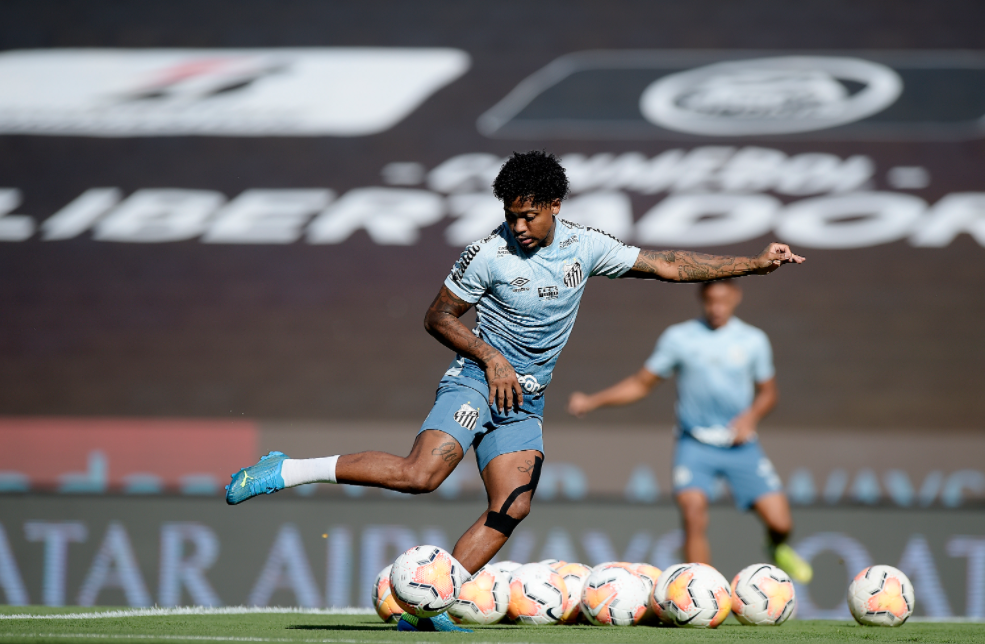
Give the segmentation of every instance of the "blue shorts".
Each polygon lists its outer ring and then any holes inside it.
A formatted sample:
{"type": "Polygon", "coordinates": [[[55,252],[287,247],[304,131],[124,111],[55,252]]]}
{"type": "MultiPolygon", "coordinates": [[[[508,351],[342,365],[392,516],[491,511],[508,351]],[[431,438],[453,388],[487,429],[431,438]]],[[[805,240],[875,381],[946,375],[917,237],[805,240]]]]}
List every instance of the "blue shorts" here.
{"type": "Polygon", "coordinates": [[[782,484],[771,462],[765,454],[757,440],[730,447],[713,446],[699,441],[687,434],[682,434],[677,441],[674,460],[673,481],[675,494],[688,489],[698,489],[703,491],[709,499],[714,499],[716,478],[721,477],[727,481],[736,505],[740,509],[749,509],[761,496],[782,491],[782,484]]]}
{"type": "Polygon", "coordinates": [[[430,429],[443,431],[457,440],[465,453],[474,446],[479,470],[483,471],[490,461],[502,454],[528,450],[535,450],[544,453],[542,426],[543,394],[536,395],[524,394],[524,402],[519,411],[510,410],[507,414],[501,414],[489,405],[487,384],[460,376],[443,378],[439,385],[434,406],[417,434],[430,429]]]}

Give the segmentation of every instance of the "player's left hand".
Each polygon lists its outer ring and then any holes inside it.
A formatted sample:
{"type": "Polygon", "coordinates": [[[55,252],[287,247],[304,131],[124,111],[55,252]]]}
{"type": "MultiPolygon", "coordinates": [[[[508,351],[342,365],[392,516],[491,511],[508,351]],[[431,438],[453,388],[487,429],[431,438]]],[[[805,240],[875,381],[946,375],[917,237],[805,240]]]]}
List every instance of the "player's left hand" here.
{"type": "Polygon", "coordinates": [[[756,264],[760,267],[753,271],[756,274],[765,275],[779,268],[782,264],[791,263],[804,263],[805,257],[794,254],[788,245],[780,243],[774,242],[765,247],[767,248],[755,258],[756,264]]]}
{"type": "Polygon", "coordinates": [[[734,434],[733,441],[733,445],[738,445],[748,442],[756,437],[757,422],[754,416],[747,411],[740,414],[733,419],[730,424],[734,434]]]}

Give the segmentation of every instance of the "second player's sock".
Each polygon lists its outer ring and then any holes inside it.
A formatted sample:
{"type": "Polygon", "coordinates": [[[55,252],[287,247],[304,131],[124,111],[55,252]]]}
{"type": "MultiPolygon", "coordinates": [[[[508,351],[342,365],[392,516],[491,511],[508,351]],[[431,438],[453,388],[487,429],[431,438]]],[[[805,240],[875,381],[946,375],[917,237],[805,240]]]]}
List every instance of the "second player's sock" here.
{"type": "Polygon", "coordinates": [[[306,459],[287,459],[283,461],[281,473],[285,487],[293,487],[299,485],[318,482],[331,483],[337,483],[336,474],[336,466],[339,455],[329,457],[306,459]]]}

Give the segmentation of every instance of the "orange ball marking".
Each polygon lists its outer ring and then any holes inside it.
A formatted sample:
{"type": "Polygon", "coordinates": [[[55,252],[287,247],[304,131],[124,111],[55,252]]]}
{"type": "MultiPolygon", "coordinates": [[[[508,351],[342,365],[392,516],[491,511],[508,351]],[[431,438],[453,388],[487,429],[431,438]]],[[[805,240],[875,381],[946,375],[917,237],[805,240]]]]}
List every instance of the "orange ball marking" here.
{"type": "Polygon", "coordinates": [[[590,608],[592,613],[599,622],[606,623],[611,623],[611,618],[609,611],[609,603],[616,598],[617,593],[615,588],[608,583],[597,588],[586,587],[583,592],[583,602],[590,608]]]}
{"type": "Polygon", "coordinates": [[[521,616],[529,616],[536,615],[540,612],[541,606],[535,601],[526,596],[522,582],[518,580],[511,582],[510,601],[508,607],[507,614],[509,618],[514,620],[521,616]]]}
{"type": "Polygon", "coordinates": [[[693,578],[693,572],[686,570],[679,575],[667,586],[667,598],[677,606],[681,610],[687,612],[693,610],[694,604],[688,589],[689,584],[693,578]]]}
{"type": "Polygon", "coordinates": [[[902,593],[902,585],[899,579],[893,576],[887,576],[884,584],[882,590],[868,599],[866,603],[867,610],[871,612],[878,612],[887,611],[901,619],[905,617],[909,609],[902,593]]]}
{"type": "Polygon", "coordinates": [[[794,596],[794,587],[790,581],[778,581],[768,576],[759,579],[758,584],[759,589],[767,596],[767,613],[771,619],[776,620],[782,613],[786,606],[794,596]]]}
{"type": "Polygon", "coordinates": [[[496,608],[495,603],[495,598],[491,592],[495,583],[495,577],[487,571],[483,571],[482,573],[474,577],[469,581],[463,584],[458,599],[461,601],[473,603],[481,613],[486,614],[493,612],[496,608]]]}
{"type": "Polygon", "coordinates": [[[721,587],[715,590],[714,594],[718,607],[718,611],[715,616],[710,622],[709,627],[714,628],[723,623],[731,611],[731,596],[726,588],[721,587]]]}
{"type": "Polygon", "coordinates": [[[415,572],[412,580],[418,583],[425,584],[433,587],[442,599],[446,600],[452,598],[454,594],[454,583],[452,577],[452,562],[447,555],[439,554],[434,560],[427,564],[419,567],[415,572]]]}

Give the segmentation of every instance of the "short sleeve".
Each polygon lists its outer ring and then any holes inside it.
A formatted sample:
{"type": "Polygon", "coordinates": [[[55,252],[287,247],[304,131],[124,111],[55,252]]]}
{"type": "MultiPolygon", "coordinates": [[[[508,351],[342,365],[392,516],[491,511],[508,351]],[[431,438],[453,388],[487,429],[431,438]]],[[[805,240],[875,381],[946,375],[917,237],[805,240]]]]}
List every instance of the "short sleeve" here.
{"type": "Polygon", "coordinates": [[[638,247],[628,245],[605,232],[589,227],[586,232],[591,236],[593,258],[593,266],[590,276],[605,276],[611,278],[619,277],[631,269],[635,264],[640,251],[638,247]]]}
{"type": "Polygon", "coordinates": [[[775,371],[771,345],[767,336],[763,334],[759,338],[758,348],[755,354],[753,365],[753,377],[756,383],[762,383],[767,381],[774,377],[775,371]]]}
{"type": "Polygon", "coordinates": [[[467,302],[476,304],[491,284],[488,261],[480,254],[483,246],[477,243],[467,247],[454,265],[449,275],[443,284],[457,296],[467,302]]]}
{"type": "Polygon", "coordinates": [[[654,350],[645,363],[645,368],[650,372],[664,379],[670,378],[674,373],[678,365],[678,357],[674,340],[669,330],[663,333],[658,340],[654,350]]]}

